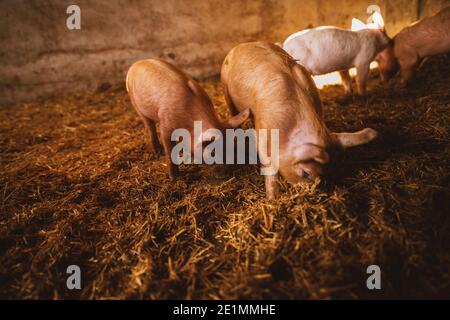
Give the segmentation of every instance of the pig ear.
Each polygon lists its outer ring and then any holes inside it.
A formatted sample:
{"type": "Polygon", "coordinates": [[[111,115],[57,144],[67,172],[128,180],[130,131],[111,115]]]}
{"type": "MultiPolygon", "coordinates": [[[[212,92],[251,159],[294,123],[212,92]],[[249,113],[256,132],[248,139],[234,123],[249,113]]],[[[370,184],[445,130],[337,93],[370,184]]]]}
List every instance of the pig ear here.
{"type": "Polygon", "coordinates": [[[337,140],[338,144],[344,149],[361,145],[366,144],[375,139],[378,135],[377,131],[373,129],[369,128],[364,129],[353,133],[333,133],[333,135],[337,140]]]}
{"type": "Polygon", "coordinates": [[[308,143],[301,145],[295,152],[295,162],[307,162],[313,160],[319,163],[324,164],[328,163],[329,161],[329,156],[325,149],[316,145],[308,143]]]}
{"type": "Polygon", "coordinates": [[[366,24],[360,20],[356,18],[353,18],[352,21],[351,31],[359,31],[367,28],[366,24]]]}
{"type": "Polygon", "coordinates": [[[233,129],[238,127],[249,118],[250,114],[250,109],[246,108],[248,109],[246,109],[235,116],[229,119],[224,122],[224,127],[227,128],[233,128],[233,129]]]}
{"type": "Polygon", "coordinates": [[[385,25],[384,20],[381,14],[377,11],[375,11],[372,16],[372,19],[375,24],[379,30],[384,31],[385,27],[385,25]]]}

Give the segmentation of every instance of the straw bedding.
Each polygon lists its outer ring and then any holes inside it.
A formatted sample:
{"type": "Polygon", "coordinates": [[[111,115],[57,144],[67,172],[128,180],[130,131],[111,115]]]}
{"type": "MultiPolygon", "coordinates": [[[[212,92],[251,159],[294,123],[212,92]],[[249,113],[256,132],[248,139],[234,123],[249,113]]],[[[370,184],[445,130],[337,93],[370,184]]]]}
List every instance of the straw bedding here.
{"type": "MultiPolygon", "coordinates": [[[[228,176],[209,166],[181,166],[181,176],[174,182],[169,181],[162,156],[155,156],[149,152],[141,123],[131,106],[124,88],[104,85],[97,91],[60,96],[47,100],[2,107],[0,111],[0,200],[0,298],[132,298],[159,299],[362,298],[450,298],[450,201],[449,196],[450,56],[440,56],[426,62],[409,88],[402,90],[391,84],[381,84],[376,76],[370,79],[369,97],[365,100],[344,97],[342,87],[329,87],[321,91],[327,125],[334,131],[353,131],[368,126],[380,131],[380,138],[371,144],[350,150],[337,159],[328,178],[310,185],[292,186],[282,182],[280,199],[270,202],[265,199],[264,181],[256,165],[236,166],[228,176]],[[372,264],[380,265],[382,275],[382,290],[369,291],[366,286],[366,267],[372,264]],[[79,265],[82,271],[82,290],[66,289],[66,267],[72,264],[79,265]]],[[[218,79],[212,78],[201,81],[223,118],[228,114],[218,79]]]]}

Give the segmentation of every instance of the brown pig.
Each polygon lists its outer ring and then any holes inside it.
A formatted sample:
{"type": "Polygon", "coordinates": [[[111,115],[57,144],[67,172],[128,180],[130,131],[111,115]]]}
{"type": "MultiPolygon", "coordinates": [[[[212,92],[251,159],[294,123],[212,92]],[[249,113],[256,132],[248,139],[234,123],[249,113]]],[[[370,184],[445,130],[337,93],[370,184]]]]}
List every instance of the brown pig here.
{"type": "MultiPolygon", "coordinates": [[[[260,129],[278,129],[279,172],[272,175],[266,175],[266,194],[269,199],[275,198],[278,192],[278,185],[277,181],[280,173],[289,183],[297,183],[303,181],[310,181],[323,174],[324,168],[337,150],[355,146],[367,143],[377,136],[377,132],[369,128],[353,133],[331,133],[326,127],[323,119],[322,106],[318,91],[309,73],[281,48],[274,44],[262,42],[242,43],[230,51],[223,64],[221,72],[221,79],[224,89],[226,100],[234,114],[250,106],[254,118],[256,132],[260,129]]],[[[277,150],[271,150],[270,138],[266,149],[262,151],[269,155],[277,150]]],[[[261,144],[258,140],[258,152],[261,158],[261,144]]]]}
{"type": "Polygon", "coordinates": [[[393,44],[378,54],[375,59],[378,63],[382,78],[385,81],[391,79],[400,69],[400,76],[402,85],[406,85],[413,76],[421,62],[424,58],[445,53],[450,52],[450,7],[447,7],[435,15],[430,17],[425,18],[401,30],[393,39],[393,44]]]}
{"type": "Polygon", "coordinates": [[[212,102],[206,93],[196,81],[169,63],[161,60],[149,59],[136,62],[130,68],[127,74],[126,85],[132,104],[143,122],[148,132],[151,148],[155,151],[162,149],[158,137],[155,124],[159,123],[161,140],[164,151],[170,179],[173,179],[178,172],[178,168],[171,160],[171,150],[175,143],[171,139],[172,131],[182,128],[188,130],[192,138],[191,145],[191,152],[198,141],[194,141],[194,121],[202,121],[202,128],[203,132],[209,129],[216,129],[223,131],[227,128],[236,128],[249,117],[249,110],[245,110],[238,115],[224,122],[220,121],[215,112],[212,102]]]}

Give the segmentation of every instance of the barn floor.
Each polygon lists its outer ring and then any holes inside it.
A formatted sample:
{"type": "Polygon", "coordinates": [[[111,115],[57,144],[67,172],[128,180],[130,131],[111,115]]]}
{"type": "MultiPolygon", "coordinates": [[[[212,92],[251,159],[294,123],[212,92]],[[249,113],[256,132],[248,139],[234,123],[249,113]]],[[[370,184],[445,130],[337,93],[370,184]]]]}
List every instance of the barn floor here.
{"type": "MultiPolygon", "coordinates": [[[[0,109],[1,188],[0,245],[0,298],[114,298],[179,299],[341,298],[450,298],[450,203],[449,178],[450,144],[450,56],[441,56],[426,62],[412,85],[405,91],[378,82],[377,78],[370,79],[368,100],[344,98],[342,87],[329,87],[322,91],[327,124],[333,131],[356,130],[368,126],[379,130],[381,137],[374,143],[348,151],[336,162],[331,179],[308,186],[289,186],[283,183],[281,198],[275,202],[265,201],[263,179],[256,166],[237,166],[230,177],[221,176],[208,166],[201,167],[198,172],[191,166],[182,167],[182,177],[172,184],[168,180],[162,158],[151,155],[147,150],[142,126],[122,88],[104,86],[98,92],[70,95],[39,102],[20,104],[0,109]],[[372,264],[380,265],[382,275],[382,290],[369,291],[366,287],[366,267],[372,264]],[[72,264],[80,265],[82,272],[82,290],[66,290],[66,267],[72,264]]],[[[227,113],[217,78],[201,82],[224,117],[227,113]]]]}

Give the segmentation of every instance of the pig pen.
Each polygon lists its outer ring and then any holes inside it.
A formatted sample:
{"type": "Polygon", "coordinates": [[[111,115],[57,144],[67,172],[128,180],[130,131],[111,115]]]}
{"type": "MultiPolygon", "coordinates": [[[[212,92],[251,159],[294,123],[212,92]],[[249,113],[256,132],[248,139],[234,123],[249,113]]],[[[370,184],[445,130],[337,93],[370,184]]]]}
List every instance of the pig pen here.
{"type": "MultiPolygon", "coordinates": [[[[0,264],[0,297],[5,298],[143,298],[147,299],[376,298],[450,298],[450,201],[449,197],[450,59],[450,55],[433,58],[425,62],[413,83],[405,90],[380,82],[376,72],[372,71],[367,100],[344,97],[342,87],[332,86],[321,89],[327,126],[334,131],[356,130],[370,126],[381,133],[374,143],[348,151],[334,164],[332,177],[309,186],[282,184],[280,198],[274,202],[265,200],[264,181],[256,165],[235,166],[231,175],[218,175],[211,166],[181,166],[181,177],[173,182],[169,181],[163,158],[149,153],[142,124],[132,107],[123,86],[102,86],[95,92],[82,92],[34,102],[16,104],[0,109],[1,183],[0,264]],[[66,267],[72,264],[80,266],[82,273],[82,290],[66,289],[66,267]],[[382,273],[382,290],[367,290],[367,267],[373,264],[380,266],[382,273]]],[[[223,118],[229,115],[218,77],[200,81],[223,118]]]]}

